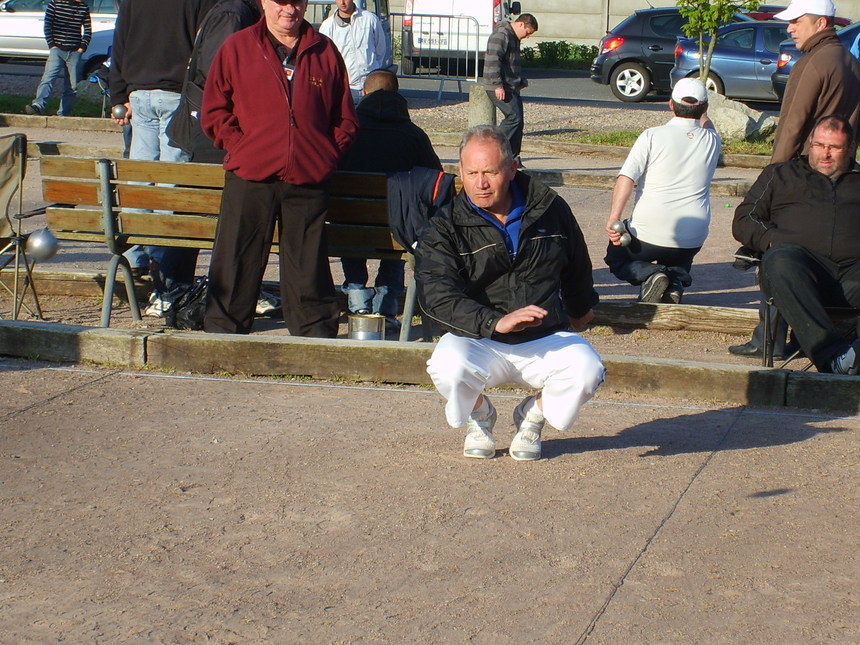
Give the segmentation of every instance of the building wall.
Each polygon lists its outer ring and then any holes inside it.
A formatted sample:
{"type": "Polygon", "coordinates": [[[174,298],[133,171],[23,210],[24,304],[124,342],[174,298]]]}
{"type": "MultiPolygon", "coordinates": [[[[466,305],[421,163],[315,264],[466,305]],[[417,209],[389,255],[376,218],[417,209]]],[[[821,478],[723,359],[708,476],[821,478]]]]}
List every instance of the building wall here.
{"type": "MultiPolygon", "coordinates": [[[[674,0],[520,0],[523,12],[533,13],[538,20],[540,27],[539,31],[527,44],[542,41],[568,40],[575,43],[596,45],[603,35],[635,10],[650,7],[676,6],[674,0]]],[[[860,20],[860,0],[835,0],[838,14],[854,21],[860,20]]],[[[390,0],[390,8],[391,12],[403,12],[404,0],[390,0]]],[[[775,4],[788,4],[790,0],[774,1],[775,4]]]]}

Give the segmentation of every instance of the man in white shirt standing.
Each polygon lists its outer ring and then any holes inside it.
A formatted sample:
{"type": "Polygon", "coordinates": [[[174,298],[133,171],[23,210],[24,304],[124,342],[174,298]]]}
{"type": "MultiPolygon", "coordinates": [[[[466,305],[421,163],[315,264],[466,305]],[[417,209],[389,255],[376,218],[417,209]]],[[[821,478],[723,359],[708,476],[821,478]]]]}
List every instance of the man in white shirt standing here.
{"type": "Polygon", "coordinates": [[[674,116],[667,124],[645,130],[634,144],[616,180],[606,229],[610,242],[605,260],[612,274],[634,285],[640,285],[639,302],[680,302],[685,288],[691,284],[690,270],[693,260],[707,237],[710,220],[710,186],[721,149],[721,140],[707,116],[708,96],[705,86],[699,79],[684,78],[675,85],[669,104],[674,116]],[[620,221],[625,206],[636,185],[635,204],[632,217],[624,222],[631,238],[628,244],[622,245],[624,230],[616,231],[612,225],[620,221]]]}
{"type": "Polygon", "coordinates": [[[335,0],[336,11],[320,24],[319,32],[333,40],[344,60],[348,74],[351,92],[354,102],[358,103],[367,75],[372,71],[386,67],[390,51],[388,38],[379,19],[374,13],[364,10],[357,6],[354,0],[335,0]]]}

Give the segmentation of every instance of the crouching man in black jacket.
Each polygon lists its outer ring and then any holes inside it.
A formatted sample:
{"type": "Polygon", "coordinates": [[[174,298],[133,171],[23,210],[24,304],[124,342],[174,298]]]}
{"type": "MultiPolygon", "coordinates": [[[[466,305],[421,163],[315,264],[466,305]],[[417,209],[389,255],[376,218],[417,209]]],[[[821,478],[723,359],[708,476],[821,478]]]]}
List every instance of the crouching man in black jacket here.
{"type": "Polygon", "coordinates": [[[510,455],[517,460],[539,460],[541,453],[541,433],[546,421],[561,431],[571,428],[582,405],[592,397],[604,378],[604,365],[589,343],[569,329],[583,329],[593,318],[592,307],[599,299],[593,287],[591,264],[583,236],[567,204],[553,190],[519,172],[506,137],[497,127],[475,126],[466,132],[460,145],[459,170],[464,188],[455,199],[452,218],[434,217],[419,239],[416,251],[416,275],[420,307],[448,332],[441,338],[428,363],[428,372],[446,401],[446,419],[452,427],[468,426],[463,455],[475,458],[493,458],[496,448],[493,428],[498,413],[482,391],[508,381],[541,390],[525,399],[513,411],[516,433],[510,445],[510,455]]]}
{"type": "Polygon", "coordinates": [[[782,316],[793,330],[804,352],[821,372],[856,375],[860,370],[860,340],[852,345],[839,334],[824,307],[860,307],[860,175],[854,161],[856,150],[854,133],[848,121],[840,116],[824,116],[816,123],[809,138],[809,155],[766,167],[736,210],[733,223],[733,235],[744,245],[763,254],[761,264],[761,284],[764,295],[773,299],[782,316]]]}

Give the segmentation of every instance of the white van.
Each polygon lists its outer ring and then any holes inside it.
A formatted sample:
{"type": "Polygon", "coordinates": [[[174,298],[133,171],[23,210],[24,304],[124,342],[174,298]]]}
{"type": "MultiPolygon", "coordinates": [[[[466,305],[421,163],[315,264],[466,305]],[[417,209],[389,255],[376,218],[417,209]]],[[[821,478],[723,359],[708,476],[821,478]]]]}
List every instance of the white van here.
{"type": "Polygon", "coordinates": [[[402,50],[401,73],[408,75],[414,74],[419,68],[438,68],[441,72],[459,76],[474,75],[482,66],[489,36],[500,22],[510,20],[511,16],[521,13],[520,2],[509,2],[505,0],[405,0],[402,36],[402,50]]]}

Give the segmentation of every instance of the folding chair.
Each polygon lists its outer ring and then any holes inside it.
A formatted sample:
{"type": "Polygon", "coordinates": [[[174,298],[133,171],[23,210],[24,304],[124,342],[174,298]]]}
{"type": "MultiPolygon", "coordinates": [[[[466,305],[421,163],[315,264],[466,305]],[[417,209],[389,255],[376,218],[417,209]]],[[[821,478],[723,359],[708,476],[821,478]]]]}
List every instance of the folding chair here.
{"type": "MultiPolygon", "coordinates": [[[[844,307],[825,307],[826,312],[841,334],[848,340],[852,340],[857,335],[857,322],[860,317],[860,308],[844,307]]],[[[779,322],[781,315],[770,297],[767,302],[769,306],[765,308],[764,323],[763,366],[768,367],[774,367],[773,357],[774,351],[774,342],[773,331],[779,322]]],[[[777,368],[782,369],[801,354],[802,350],[798,349],[784,360],[777,368]]],[[[814,365],[810,359],[800,371],[808,371],[814,365]]]]}
{"type": "Polygon", "coordinates": [[[22,233],[22,220],[44,212],[44,208],[23,213],[23,185],[26,169],[27,142],[26,135],[18,133],[10,135],[0,136],[0,206],[5,218],[0,220],[0,244],[4,245],[0,252],[0,272],[14,262],[12,286],[0,279],[0,286],[13,297],[12,318],[16,320],[22,307],[32,316],[43,318],[32,276],[32,268],[35,263],[28,260],[26,249],[26,244],[29,234],[22,233]],[[35,309],[31,309],[24,302],[28,289],[32,294],[35,309]],[[17,191],[17,207],[11,215],[10,206],[17,191]],[[8,257],[2,259],[7,253],[8,257]]]}

